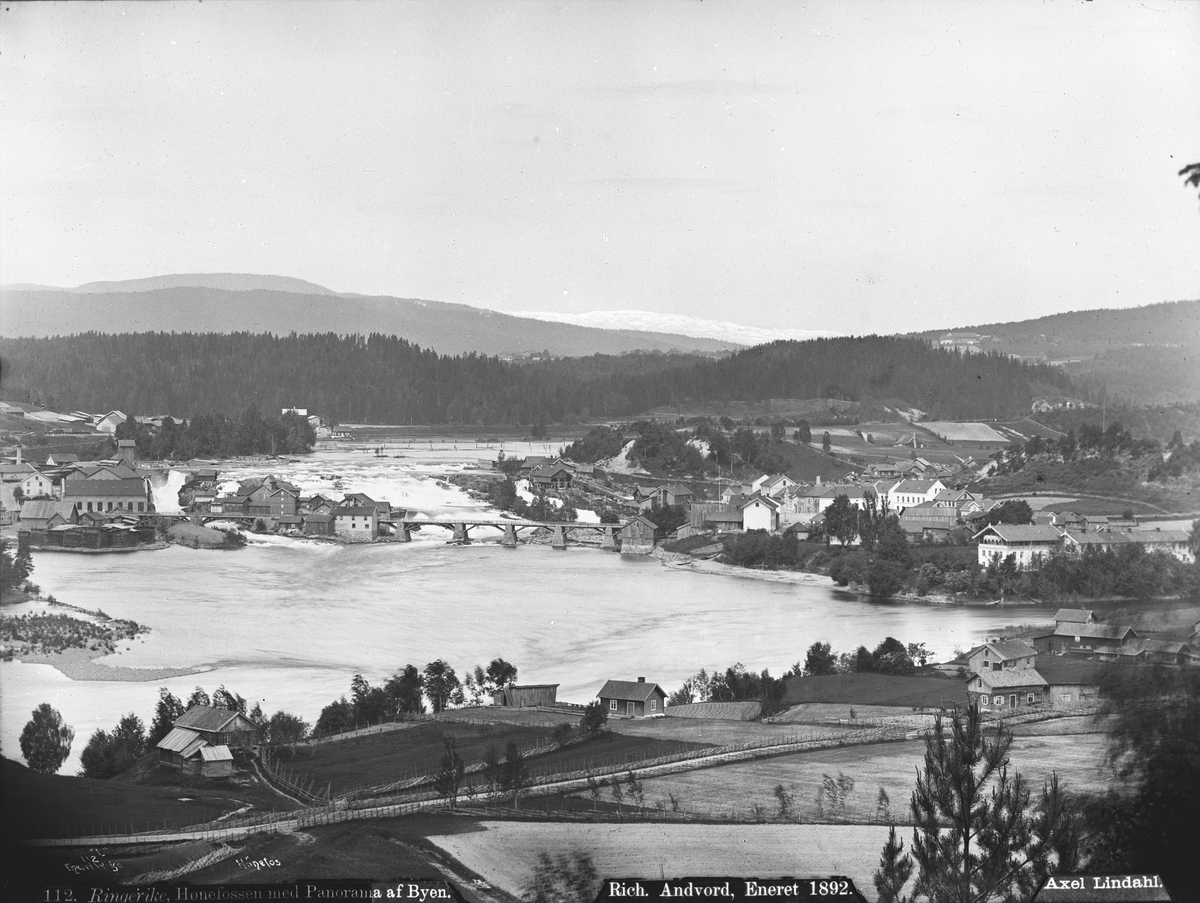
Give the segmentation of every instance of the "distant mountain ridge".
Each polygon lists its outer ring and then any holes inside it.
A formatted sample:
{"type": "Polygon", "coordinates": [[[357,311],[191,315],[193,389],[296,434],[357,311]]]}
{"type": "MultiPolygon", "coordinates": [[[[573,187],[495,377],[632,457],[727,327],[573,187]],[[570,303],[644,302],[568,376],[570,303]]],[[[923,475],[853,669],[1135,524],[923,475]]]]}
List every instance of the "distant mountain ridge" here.
{"type": "Polygon", "coordinates": [[[802,340],[835,336],[835,332],[824,330],[753,327],[731,322],[703,319],[677,314],[664,314],[641,310],[606,310],[577,314],[564,314],[553,312],[515,312],[514,316],[607,329],[629,329],[643,331],[653,331],[707,338],[749,346],[782,340],[802,340]]]}
{"type": "Polygon", "coordinates": [[[50,336],[89,332],[232,332],[372,334],[394,335],[444,354],[480,353],[494,355],[548,351],[553,355],[621,354],[637,350],[717,353],[737,349],[738,343],[660,332],[601,329],[527,319],[461,304],[334,292],[316,284],[288,277],[241,274],[180,274],[115,282],[96,282],[70,289],[0,287],[0,334],[7,336],[50,336]]]}

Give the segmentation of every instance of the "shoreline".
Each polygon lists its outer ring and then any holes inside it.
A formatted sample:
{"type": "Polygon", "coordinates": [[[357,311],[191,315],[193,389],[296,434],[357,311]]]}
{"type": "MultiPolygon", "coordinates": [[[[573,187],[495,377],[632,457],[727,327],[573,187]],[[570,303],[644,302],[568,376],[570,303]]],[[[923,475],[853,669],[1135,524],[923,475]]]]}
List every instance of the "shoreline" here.
{"type": "Polygon", "coordinates": [[[101,660],[112,652],[76,648],[53,653],[22,654],[14,657],[11,661],[26,664],[42,664],[49,665],[72,681],[125,682],[146,682],[163,680],[205,672],[210,668],[140,668],[125,666],[101,664],[101,660]]]}

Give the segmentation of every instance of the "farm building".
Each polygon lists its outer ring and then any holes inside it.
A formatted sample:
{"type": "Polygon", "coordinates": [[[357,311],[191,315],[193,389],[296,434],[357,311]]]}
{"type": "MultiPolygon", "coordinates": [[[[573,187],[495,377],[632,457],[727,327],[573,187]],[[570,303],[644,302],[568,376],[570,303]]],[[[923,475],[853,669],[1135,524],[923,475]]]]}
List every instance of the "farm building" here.
{"type": "Polygon", "coordinates": [[[1099,698],[1099,688],[1102,675],[1114,666],[1062,656],[1037,656],[1035,662],[1036,670],[1048,682],[1048,700],[1053,706],[1068,707],[1094,701],[1099,698]]]}
{"type": "Polygon", "coordinates": [[[621,532],[621,551],[625,553],[648,554],[654,547],[657,528],[656,524],[643,515],[639,515],[622,525],[621,532]]]}
{"type": "Polygon", "coordinates": [[[1120,649],[1131,641],[1139,639],[1138,634],[1131,627],[1099,623],[1077,623],[1063,622],[1056,625],[1055,630],[1032,637],[1033,644],[1039,653],[1099,655],[1117,655],[1120,649]]]}
{"type": "Polygon", "coordinates": [[[966,653],[967,669],[970,673],[978,674],[1033,667],[1036,649],[1022,639],[993,639],[980,646],[973,649],[966,653]]]}
{"type": "Polygon", "coordinates": [[[552,706],[556,704],[557,684],[534,685],[510,686],[501,688],[492,694],[493,705],[508,707],[543,706],[552,706]]]}
{"type": "Polygon", "coordinates": [[[175,728],[184,728],[198,734],[210,745],[225,745],[235,749],[247,749],[259,744],[258,726],[241,713],[222,708],[200,705],[193,705],[173,723],[175,728]]]}
{"type": "Polygon", "coordinates": [[[225,745],[210,745],[196,732],[183,728],[176,727],[157,744],[160,764],[179,769],[187,774],[205,777],[226,777],[233,774],[233,758],[231,750],[225,745]]]}
{"type": "Polygon", "coordinates": [[[68,502],[49,500],[25,501],[21,506],[20,513],[20,529],[25,530],[45,530],[65,524],[75,524],[79,519],[74,505],[68,502]]]}
{"type": "Polygon", "coordinates": [[[638,718],[665,716],[667,694],[657,683],[647,683],[644,677],[640,677],[635,681],[608,680],[598,693],[598,697],[610,716],[638,718]]]}
{"type": "Polygon", "coordinates": [[[980,708],[995,710],[1000,708],[1019,709],[1041,705],[1046,702],[1049,685],[1045,678],[1033,667],[982,672],[969,680],[968,693],[972,700],[978,702],[980,708]]]}

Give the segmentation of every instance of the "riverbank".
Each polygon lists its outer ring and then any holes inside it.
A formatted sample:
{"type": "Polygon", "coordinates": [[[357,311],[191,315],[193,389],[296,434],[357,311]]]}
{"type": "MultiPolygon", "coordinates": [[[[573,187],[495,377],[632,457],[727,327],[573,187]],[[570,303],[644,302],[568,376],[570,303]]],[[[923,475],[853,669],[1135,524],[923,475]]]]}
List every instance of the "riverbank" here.
{"type": "Polygon", "coordinates": [[[72,681],[104,681],[135,682],[158,681],[205,672],[206,668],[137,668],[104,664],[101,660],[116,650],[105,650],[100,652],[90,649],[73,648],[54,653],[28,653],[17,655],[16,661],[26,664],[42,664],[49,665],[72,681]]]}

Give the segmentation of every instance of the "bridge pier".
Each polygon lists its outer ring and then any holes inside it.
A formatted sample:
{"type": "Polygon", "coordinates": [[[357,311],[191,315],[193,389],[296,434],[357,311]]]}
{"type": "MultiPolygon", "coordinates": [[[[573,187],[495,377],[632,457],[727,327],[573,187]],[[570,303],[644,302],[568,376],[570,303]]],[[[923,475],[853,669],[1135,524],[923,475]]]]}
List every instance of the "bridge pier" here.
{"type": "Polygon", "coordinates": [[[411,542],[411,536],[408,524],[402,522],[397,525],[395,536],[396,541],[404,543],[411,542]]]}
{"type": "Polygon", "coordinates": [[[501,540],[501,545],[506,547],[515,548],[517,545],[517,539],[516,528],[511,525],[505,525],[503,529],[503,536],[501,540]]]}
{"type": "Polygon", "coordinates": [[[617,546],[615,533],[618,528],[615,526],[605,526],[603,529],[603,537],[601,543],[601,548],[611,550],[615,550],[617,546]]]}
{"type": "Polygon", "coordinates": [[[558,525],[553,526],[554,533],[551,545],[553,549],[565,550],[567,546],[566,527],[558,525]]]}
{"type": "Polygon", "coordinates": [[[470,542],[468,525],[464,523],[455,523],[453,531],[453,541],[465,544],[470,542]]]}

